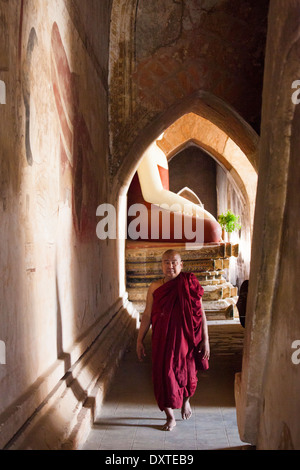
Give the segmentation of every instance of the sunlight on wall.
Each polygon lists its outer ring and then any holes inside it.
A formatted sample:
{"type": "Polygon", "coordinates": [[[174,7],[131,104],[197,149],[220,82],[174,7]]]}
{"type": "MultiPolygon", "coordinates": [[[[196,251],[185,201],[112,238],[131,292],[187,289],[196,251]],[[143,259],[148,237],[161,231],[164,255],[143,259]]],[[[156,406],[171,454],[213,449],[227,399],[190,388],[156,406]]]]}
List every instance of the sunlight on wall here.
{"type": "Polygon", "coordinates": [[[224,150],[223,155],[227,160],[235,171],[238,173],[244,185],[249,199],[251,219],[253,221],[255,205],[257,185],[258,178],[257,174],[254,169],[247,157],[236,144],[232,139],[228,138],[224,150]]]}

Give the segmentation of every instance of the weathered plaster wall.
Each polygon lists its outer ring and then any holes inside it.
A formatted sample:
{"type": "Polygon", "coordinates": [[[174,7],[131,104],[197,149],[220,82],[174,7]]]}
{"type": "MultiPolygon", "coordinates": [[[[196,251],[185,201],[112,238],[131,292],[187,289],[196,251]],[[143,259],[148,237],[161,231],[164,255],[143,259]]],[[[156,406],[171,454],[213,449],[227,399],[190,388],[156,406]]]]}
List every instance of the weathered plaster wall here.
{"type": "Polygon", "coordinates": [[[96,235],[96,207],[108,199],[108,144],[107,89],[110,1],[17,0],[1,1],[0,79],[5,82],[7,88],[6,105],[1,105],[0,136],[0,216],[1,220],[0,287],[0,339],[6,343],[7,364],[0,367],[0,406],[1,446],[9,439],[33,412],[70,367],[94,340],[114,313],[113,307],[119,300],[118,272],[112,261],[116,255],[115,241],[101,242],[96,235]]]}
{"type": "Polygon", "coordinates": [[[295,351],[292,346],[293,342],[300,339],[300,321],[298,304],[299,252],[299,194],[298,187],[300,175],[299,158],[299,141],[300,107],[292,101],[293,92],[292,83],[300,77],[299,55],[300,45],[299,13],[300,1],[275,0],[270,3],[269,24],[264,85],[260,159],[257,198],[254,228],[250,279],[246,319],[246,331],[242,370],[236,379],[236,394],[239,430],[243,440],[257,444],[257,449],[300,449],[299,417],[300,413],[300,365],[292,361],[292,355],[295,351]]]}
{"type": "Polygon", "coordinates": [[[166,111],[171,110],[179,103],[199,92],[215,96],[230,106],[259,133],[262,82],[268,1],[245,2],[217,0],[201,2],[194,0],[175,2],[171,0],[157,0],[150,2],[146,0],[113,0],[110,52],[110,146],[111,150],[110,167],[111,174],[116,174],[130,148],[144,129],[166,111]]]}

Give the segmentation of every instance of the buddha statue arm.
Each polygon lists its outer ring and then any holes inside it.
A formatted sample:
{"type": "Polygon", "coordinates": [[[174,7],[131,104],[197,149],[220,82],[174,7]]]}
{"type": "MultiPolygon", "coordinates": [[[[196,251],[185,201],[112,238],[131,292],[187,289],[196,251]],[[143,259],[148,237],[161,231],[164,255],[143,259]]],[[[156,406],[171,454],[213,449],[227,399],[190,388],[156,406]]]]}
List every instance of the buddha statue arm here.
{"type": "Polygon", "coordinates": [[[158,205],[173,212],[181,212],[187,215],[196,216],[200,218],[204,218],[216,221],[213,215],[211,214],[202,207],[169,190],[164,188],[158,166],[168,171],[168,164],[167,159],[163,151],[153,142],[146,151],[137,171],[140,183],[142,194],[145,201],[152,204],[158,205]]]}

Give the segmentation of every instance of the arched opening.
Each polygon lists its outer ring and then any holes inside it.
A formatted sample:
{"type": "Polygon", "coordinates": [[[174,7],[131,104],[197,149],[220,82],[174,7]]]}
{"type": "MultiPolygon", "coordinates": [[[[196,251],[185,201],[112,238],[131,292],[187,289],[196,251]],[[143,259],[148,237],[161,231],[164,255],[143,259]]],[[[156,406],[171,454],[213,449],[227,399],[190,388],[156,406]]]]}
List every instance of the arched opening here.
{"type": "MultiPolygon", "coordinates": [[[[114,184],[119,184],[121,177],[125,184],[112,193],[118,194],[117,202],[118,208],[118,224],[119,236],[118,247],[120,255],[119,267],[120,283],[120,295],[124,294],[128,287],[126,283],[126,242],[125,238],[127,210],[126,198],[128,189],[139,165],[144,153],[151,143],[150,139],[154,133],[155,129],[159,129],[154,139],[157,145],[165,154],[168,161],[185,148],[192,146],[200,148],[216,161],[219,170],[218,183],[220,193],[218,212],[227,209],[241,209],[242,220],[244,231],[237,241],[240,246],[239,256],[234,262],[231,276],[235,286],[239,286],[249,276],[253,219],[255,200],[257,177],[255,166],[258,138],[248,125],[223,103],[209,96],[209,101],[223,107],[223,113],[208,107],[199,99],[194,103],[185,103],[185,112],[164,129],[160,128],[167,120],[168,114],[164,116],[163,122],[155,122],[152,129],[147,129],[148,135],[143,135],[135,141],[135,146],[124,161],[124,168],[121,168],[114,184]],[[131,167],[131,171],[123,178],[125,167],[131,167]],[[224,118],[224,122],[219,121],[221,113],[224,118]],[[200,110],[204,111],[205,117],[199,114],[200,110]],[[218,124],[213,121],[214,116],[218,124]]],[[[237,290],[233,293],[237,294],[237,290]]]]}
{"type": "MultiPolygon", "coordinates": [[[[127,212],[126,199],[128,189],[145,151],[164,132],[163,140],[180,119],[189,115],[196,115],[195,126],[202,121],[200,128],[204,128],[204,121],[218,129],[220,139],[218,147],[216,138],[213,145],[202,136],[188,134],[176,145],[172,144],[168,158],[191,146],[203,149],[214,160],[220,169],[219,179],[226,181],[221,199],[225,200],[225,194],[233,202],[235,193],[243,206],[248,227],[245,245],[249,249],[251,244],[256,182],[250,186],[246,168],[238,167],[243,158],[255,182],[258,163],[258,136],[253,129],[258,132],[260,124],[260,99],[261,79],[257,60],[249,59],[254,55],[261,58],[262,33],[259,29],[265,15],[263,9],[256,13],[260,20],[250,21],[237,12],[230,2],[226,3],[226,22],[220,21],[218,15],[223,13],[224,2],[216,2],[213,7],[208,6],[205,10],[194,8],[194,2],[175,3],[170,1],[164,13],[170,16],[171,34],[178,30],[178,36],[172,41],[164,36],[166,30],[162,12],[157,1],[149,8],[146,1],[126,0],[113,0],[112,5],[112,19],[110,36],[109,81],[111,94],[109,102],[110,118],[110,145],[109,168],[112,179],[111,201],[118,209],[118,232],[122,239],[118,240],[119,292],[121,296],[126,292],[125,239],[125,229],[127,212]],[[241,46],[240,40],[250,23],[253,42],[241,46]],[[222,34],[211,34],[211,23],[225,25],[222,34]],[[239,65],[245,61],[244,54],[248,54],[246,70],[239,65]],[[149,35],[150,25],[155,25],[155,34],[149,35]],[[175,29],[184,23],[185,28],[175,29]],[[149,34],[143,38],[144,30],[149,34]],[[155,21],[151,21],[156,13],[155,21]]],[[[243,261],[243,266],[249,266],[250,254],[243,261]]]]}
{"type": "Polygon", "coordinates": [[[247,150],[242,150],[242,146],[240,142],[236,143],[235,138],[227,134],[225,128],[224,130],[212,121],[206,119],[195,113],[188,113],[180,118],[171,126],[167,129],[159,143],[160,147],[164,150],[169,161],[181,150],[189,145],[194,144],[206,151],[228,174],[232,183],[237,189],[240,195],[245,201],[245,206],[248,206],[250,223],[252,232],[253,221],[257,181],[257,175],[251,155],[247,155],[247,150]]]}

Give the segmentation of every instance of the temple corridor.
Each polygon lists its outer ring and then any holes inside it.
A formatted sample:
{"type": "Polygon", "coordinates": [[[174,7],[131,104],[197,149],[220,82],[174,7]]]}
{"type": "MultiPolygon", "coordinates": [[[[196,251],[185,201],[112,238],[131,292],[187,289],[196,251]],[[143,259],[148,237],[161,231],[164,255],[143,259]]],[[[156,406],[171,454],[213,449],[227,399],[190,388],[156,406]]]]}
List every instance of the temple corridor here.
{"type": "MultiPolygon", "coordinates": [[[[300,325],[298,280],[300,276],[300,162],[300,0],[0,0],[0,448],[7,450],[62,450],[158,447],[162,448],[288,450],[300,450],[300,325]],[[211,369],[201,377],[193,405],[193,418],[188,422],[178,421],[173,433],[160,433],[162,418],[153,399],[150,372],[150,355],[143,365],[136,361],[134,339],[149,285],[170,279],[161,276],[163,252],[174,245],[181,256],[186,273],[177,279],[191,280],[194,273],[203,288],[203,305],[208,317],[212,350],[211,369]],[[238,324],[236,306],[244,281],[249,281],[245,329],[238,324]]],[[[180,324],[185,308],[174,302],[180,324]]],[[[177,270],[182,261],[170,261],[177,270]]],[[[166,320],[164,309],[156,311],[166,320]]]]}

